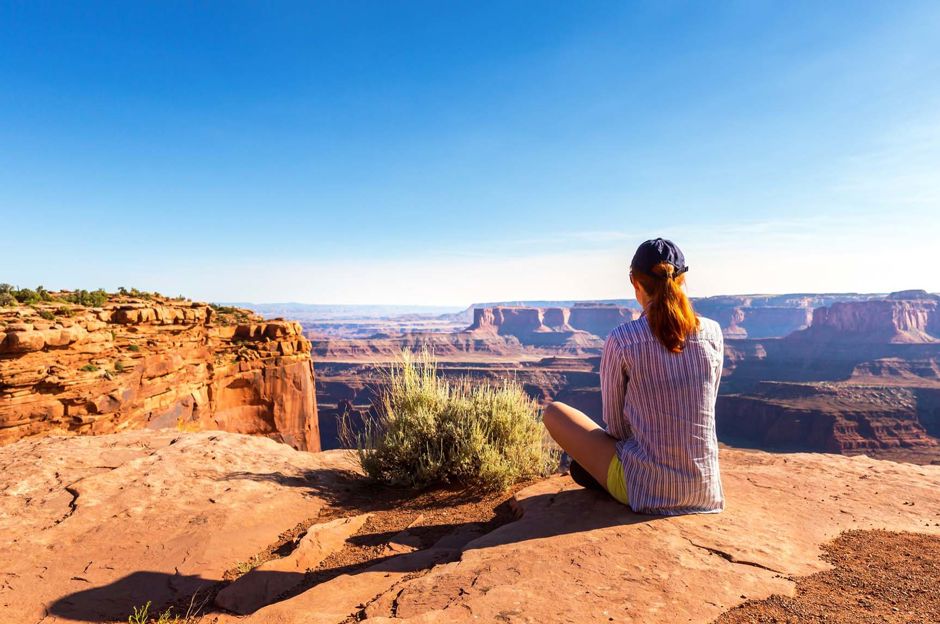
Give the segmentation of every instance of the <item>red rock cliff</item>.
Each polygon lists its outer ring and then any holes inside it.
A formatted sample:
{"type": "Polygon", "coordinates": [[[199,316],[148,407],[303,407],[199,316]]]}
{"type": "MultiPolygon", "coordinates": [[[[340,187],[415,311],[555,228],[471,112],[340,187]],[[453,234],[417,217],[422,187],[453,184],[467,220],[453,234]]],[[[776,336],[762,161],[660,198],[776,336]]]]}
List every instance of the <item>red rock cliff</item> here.
{"type": "Polygon", "coordinates": [[[829,307],[817,308],[814,312],[812,326],[800,337],[815,338],[837,337],[843,340],[859,340],[867,342],[906,343],[930,343],[940,341],[940,314],[937,300],[932,298],[912,299],[902,299],[892,296],[883,300],[836,303],[829,307]]]}
{"type": "Polygon", "coordinates": [[[523,345],[541,347],[550,347],[574,350],[598,348],[602,344],[592,334],[573,327],[569,324],[571,309],[553,307],[547,308],[529,307],[497,306],[495,307],[474,309],[474,321],[465,332],[475,336],[489,336],[496,335],[518,339],[523,345]]]}
{"type": "Polygon", "coordinates": [[[0,445],[31,435],[51,433],[101,434],[128,429],[174,427],[191,430],[214,429],[268,436],[303,450],[320,450],[310,345],[296,322],[264,320],[244,310],[228,309],[222,315],[206,304],[172,300],[114,299],[98,309],[58,303],[0,309],[0,445]]]}
{"type": "Polygon", "coordinates": [[[577,305],[570,308],[569,324],[576,329],[585,331],[605,339],[614,328],[626,322],[632,321],[639,317],[640,311],[625,307],[608,305],[577,305]]]}

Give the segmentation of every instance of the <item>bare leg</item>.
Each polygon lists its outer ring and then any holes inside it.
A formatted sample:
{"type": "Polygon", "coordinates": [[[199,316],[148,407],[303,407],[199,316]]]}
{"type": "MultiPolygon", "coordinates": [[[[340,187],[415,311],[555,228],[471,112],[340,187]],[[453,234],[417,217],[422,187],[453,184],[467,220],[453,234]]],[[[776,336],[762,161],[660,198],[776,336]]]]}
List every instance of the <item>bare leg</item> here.
{"type": "Polygon", "coordinates": [[[554,402],[546,407],[543,412],[543,422],[555,441],[602,485],[606,488],[609,465],[616,451],[616,439],[611,436],[581,411],[560,402],[554,402]]]}

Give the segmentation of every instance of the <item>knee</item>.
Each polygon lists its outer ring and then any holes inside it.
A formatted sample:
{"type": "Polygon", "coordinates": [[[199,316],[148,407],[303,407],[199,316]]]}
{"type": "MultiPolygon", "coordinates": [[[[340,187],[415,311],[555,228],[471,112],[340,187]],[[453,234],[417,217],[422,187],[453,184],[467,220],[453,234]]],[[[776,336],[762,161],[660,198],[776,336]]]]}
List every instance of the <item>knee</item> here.
{"type": "Polygon", "coordinates": [[[564,412],[562,408],[566,406],[562,403],[558,402],[551,402],[543,409],[542,416],[543,422],[546,428],[551,432],[556,429],[558,424],[564,417],[564,412]]]}

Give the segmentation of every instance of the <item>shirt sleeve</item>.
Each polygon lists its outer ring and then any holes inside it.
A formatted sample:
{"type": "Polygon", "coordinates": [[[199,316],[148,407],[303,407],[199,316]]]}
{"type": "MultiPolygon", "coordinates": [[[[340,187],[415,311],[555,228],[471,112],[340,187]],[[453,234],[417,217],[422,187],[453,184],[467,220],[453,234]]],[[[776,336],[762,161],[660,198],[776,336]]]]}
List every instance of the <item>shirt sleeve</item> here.
{"type": "Polygon", "coordinates": [[[603,420],[610,435],[621,440],[629,438],[631,434],[629,424],[625,422],[624,413],[624,401],[627,378],[621,347],[615,335],[611,334],[606,340],[602,354],[600,368],[603,420]]]}
{"type": "Polygon", "coordinates": [[[725,355],[723,335],[719,328],[717,335],[718,363],[716,374],[715,389],[715,393],[717,396],[718,389],[722,378],[725,355]]]}

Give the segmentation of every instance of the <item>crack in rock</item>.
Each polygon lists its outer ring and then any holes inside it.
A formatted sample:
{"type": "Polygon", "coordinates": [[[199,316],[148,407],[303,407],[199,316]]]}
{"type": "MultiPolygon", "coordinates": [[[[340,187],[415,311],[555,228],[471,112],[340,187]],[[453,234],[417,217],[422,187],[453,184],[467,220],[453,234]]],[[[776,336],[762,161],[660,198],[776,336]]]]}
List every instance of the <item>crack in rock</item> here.
{"type": "Polygon", "coordinates": [[[77,509],[77,500],[80,495],[79,491],[75,488],[76,483],[74,484],[65,486],[65,491],[69,493],[72,498],[68,504],[69,509],[67,513],[57,520],[55,521],[54,525],[57,525],[72,516],[77,509]]]}
{"type": "Polygon", "coordinates": [[[719,556],[732,563],[755,567],[775,573],[785,578],[789,578],[789,575],[784,572],[764,565],[756,562],[739,559],[730,553],[719,549],[695,543],[690,538],[685,539],[693,546],[707,551],[719,556]]]}

